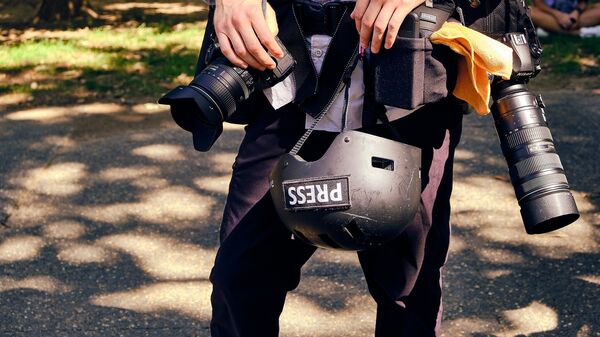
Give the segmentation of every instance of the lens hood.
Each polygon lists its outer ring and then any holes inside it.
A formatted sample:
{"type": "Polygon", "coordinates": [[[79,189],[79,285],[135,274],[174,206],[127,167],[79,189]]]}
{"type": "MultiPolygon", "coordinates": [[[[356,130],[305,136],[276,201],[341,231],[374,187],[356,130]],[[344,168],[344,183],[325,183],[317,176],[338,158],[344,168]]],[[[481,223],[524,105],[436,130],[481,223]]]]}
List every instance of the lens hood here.
{"type": "Polygon", "coordinates": [[[187,86],[178,86],[159,99],[158,104],[170,105],[171,114],[174,121],[183,129],[192,133],[193,139],[193,146],[198,151],[204,152],[209,151],[212,146],[221,134],[223,129],[221,115],[219,111],[214,111],[219,108],[206,97],[191,87],[187,86]]]}

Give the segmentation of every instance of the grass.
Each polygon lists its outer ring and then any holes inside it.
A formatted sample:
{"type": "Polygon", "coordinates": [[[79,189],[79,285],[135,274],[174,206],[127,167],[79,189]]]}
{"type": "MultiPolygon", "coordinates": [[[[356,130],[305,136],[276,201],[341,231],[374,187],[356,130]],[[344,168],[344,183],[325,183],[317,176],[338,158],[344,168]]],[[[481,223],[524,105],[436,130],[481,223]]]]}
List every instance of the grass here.
{"type": "Polygon", "coordinates": [[[0,46],[0,70],[15,70],[37,65],[43,65],[99,69],[109,66],[114,58],[114,53],[98,50],[83,47],[69,40],[43,40],[39,41],[29,41],[19,44],[11,46],[0,46]]]}
{"type": "Polygon", "coordinates": [[[558,76],[562,75],[585,76],[594,76],[600,74],[600,38],[582,38],[570,36],[558,35],[553,35],[541,39],[544,50],[542,61],[542,65],[545,71],[558,76]]]}
{"type": "MultiPolygon", "coordinates": [[[[204,28],[202,24],[185,23],[174,25],[163,24],[152,26],[141,25],[130,27],[124,26],[116,27],[106,26],[74,30],[32,31],[18,39],[0,45],[0,99],[7,94],[27,94],[34,105],[53,104],[65,104],[84,100],[126,100],[131,101],[154,100],[162,93],[178,84],[187,84],[193,74],[204,28]]],[[[541,39],[544,47],[543,67],[545,76],[580,78],[585,77],[592,78],[600,75],[600,38],[583,39],[575,37],[555,35],[541,39]]]]}
{"type": "Polygon", "coordinates": [[[139,100],[157,97],[162,92],[178,83],[185,82],[193,75],[198,51],[200,47],[204,28],[200,25],[187,24],[170,27],[148,27],[144,26],[113,28],[108,26],[70,31],[48,31],[36,33],[24,39],[0,45],[0,94],[23,93],[32,95],[38,104],[52,103],[57,100],[65,102],[90,98],[139,100]]]}

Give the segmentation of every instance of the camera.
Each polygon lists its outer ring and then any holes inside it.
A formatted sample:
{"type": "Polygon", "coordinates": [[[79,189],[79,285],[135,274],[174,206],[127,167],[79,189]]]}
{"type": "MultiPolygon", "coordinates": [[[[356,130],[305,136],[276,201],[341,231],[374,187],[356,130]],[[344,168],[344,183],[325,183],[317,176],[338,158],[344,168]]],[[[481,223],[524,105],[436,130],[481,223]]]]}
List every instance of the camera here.
{"type": "Polygon", "coordinates": [[[275,60],[277,66],[272,70],[243,69],[233,65],[222,54],[215,36],[210,35],[211,42],[206,53],[206,67],[186,86],[180,86],[170,91],[159,99],[158,103],[169,105],[173,119],[182,129],[192,132],[194,148],[199,151],[208,151],[223,131],[222,125],[236,110],[239,104],[247,100],[254,91],[270,87],[281,81],[295,69],[295,60],[277,37],[277,42],[284,52],[284,57],[275,60]]]}
{"type": "Polygon", "coordinates": [[[556,151],[553,139],[546,120],[544,103],[540,95],[535,95],[529,91],[526,84],[530,79],[538,74],[541,69],[539,64],[542,48],[534,33],[509,33],[504,35],[503,42],[513,49],[513,73],[509,80],[494,79],[491,84],[493,103],[491,109],[502,150],[508,166],[511,180],[521,210],[521,214],[527,234],[546,233],[566,226],[579,218],[579,213],[570,189],[560,158],[556,151]]]}
{"type": "MultiPolygon", "coordinates": [[[[504,34],[501,38],[513,51],[513,72],[510,80],[492,79],[491,84],[493,102],[491,109],[502,151],[507,163],[511,180],[520,208],[520,212],[527,233],[532,234],[544,233],[564,227],[579,218],[579,213],[573,197],[559,156],[556,151],[553,138],[546,120],[545,106],[541,97],[530,92],[526,84],[541,71],[540,61],[543,50],[537,37],[532,21],[527,20],[523,32],[504,34]]],[[[445,72],[453,69],[440,61],[451,58],[432,48],[423,37],[427,37],[447,19],[447,9],[442,7],[433,8],[421,5],[410,14],[401,27],[394,47],[367,58],[365,88],[366,101],[408,109],[413,109],[446,96],[452,87],[447,81],[455,76],[445,72]],[[400,73],[404,76],[388,76],[400,73]]]]}

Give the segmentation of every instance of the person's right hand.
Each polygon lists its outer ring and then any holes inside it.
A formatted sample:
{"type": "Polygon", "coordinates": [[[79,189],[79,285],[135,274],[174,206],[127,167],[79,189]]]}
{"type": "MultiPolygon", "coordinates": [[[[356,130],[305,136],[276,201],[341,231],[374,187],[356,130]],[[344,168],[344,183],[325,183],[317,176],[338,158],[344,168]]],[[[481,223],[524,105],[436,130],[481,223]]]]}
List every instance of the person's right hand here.
{"type": "Polygon", "coordinates": [[[263,16],[262,0],[217,0],[214,17],[214,26],[221,51],[228,60],[235,65],[242,68],[252,67],[262,71],[266,68],[273,69],[276,65],[269,53],[275,57],[279,58],[283,56],[283,52],[273,37],[277,34],[277,25],[274,12],[271,7],[267,5],[267,13],[263,16]]]}

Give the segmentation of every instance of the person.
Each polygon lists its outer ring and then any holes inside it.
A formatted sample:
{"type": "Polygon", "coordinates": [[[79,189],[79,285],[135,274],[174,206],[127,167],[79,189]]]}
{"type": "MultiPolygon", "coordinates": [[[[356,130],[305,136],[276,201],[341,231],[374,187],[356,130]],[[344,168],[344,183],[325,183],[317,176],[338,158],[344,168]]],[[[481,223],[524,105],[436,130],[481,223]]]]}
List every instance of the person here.
{"type": "Polygon", "coordinates": [[[546,31],[571,35],[600,35],[600,8],[600,4],[589,4],[587,0],[533,0],[533,4],[531,7],[531,18],[536,26],[546,31]]]}
{"type": "MultiPolygon", "coordinates": [[[[306,160],[315,160],[322,155],[338,132],[346,128],[360,129],[373,134],[385,136],[388,131],[363,109],[362,62],[355,59],[356,65],[350,75],[338,64],[350,64],[357,44],[375,54],[393,46],[405,15],[425,1],[421,0],[360,0],[334,3],[337,14],[334,22],[319,28],[301,22],[300,12],[309,15],[325,4],[312,7],[310,1],[273,0],[268,3],[273,6],[280,37],[298,62],[293,79],[254,95],[255,99],[244,107],[244,113],[252,117],[246,128],[234,165],[220,231],[220,244],[210,278],[213,285],[211,331],[212,337],[271,337],[279,334],[279,319],[287,293],[299,285],[301,267],[317,249],[293,238],[276,214],[269,190],[268,175],[280,157],[291,149],[320,111],[328,111],[326,116],[298,153],[306,160]],[[346,84],[340,94],[338,80],[346,84]],[[306,9],[291,8],[297,5],[306,9]]],[[[407,229],[391,243],[357,252],[369,290],[377,305],[375,337],[424,337],[440,335],[442,302],[441,275],[448,251],[450,231],[450,200],[454,151],[460,139],[463,105],[455,99],[447,98],[412,110],[388,107],[387,114],[401,141],[422,148],[422,190],[419,210],[407,229]]],[[[218,0],[209,17],[206,34],[216,34],[223,56],[240,68],[272,69],[283,52],[274,38],[274,18],[264,14],[261,0],[218,0]]],[[[205,66],[201,53],[199,67],[205,66]]]]}

